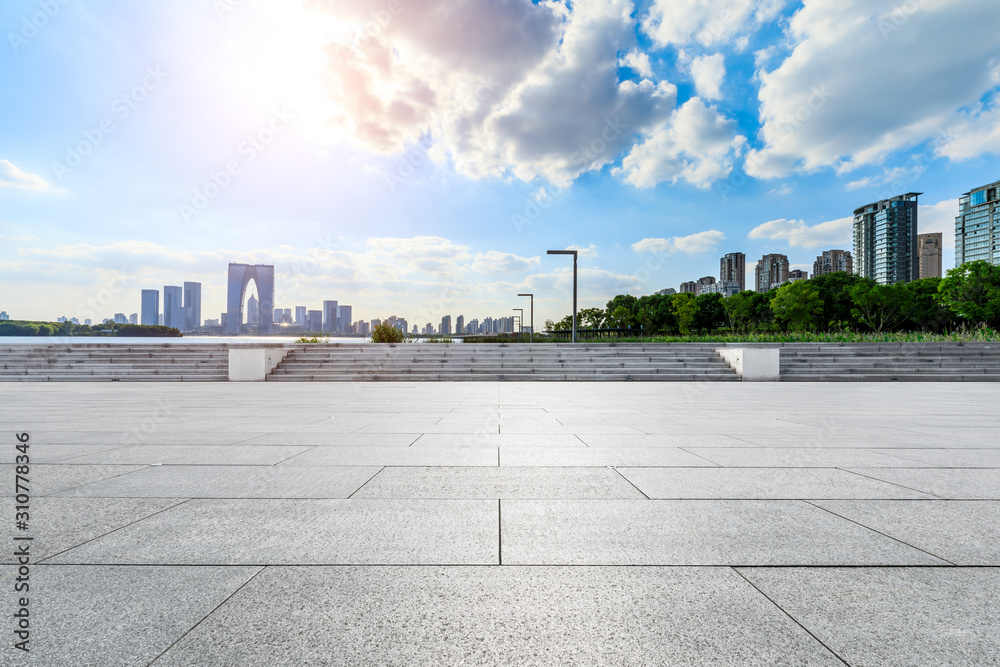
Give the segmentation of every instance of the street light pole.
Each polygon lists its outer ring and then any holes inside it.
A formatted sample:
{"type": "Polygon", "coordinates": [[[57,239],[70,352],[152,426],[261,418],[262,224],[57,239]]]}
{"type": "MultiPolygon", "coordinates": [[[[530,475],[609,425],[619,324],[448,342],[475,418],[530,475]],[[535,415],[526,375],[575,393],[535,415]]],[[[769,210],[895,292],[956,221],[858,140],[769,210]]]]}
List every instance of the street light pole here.
{"type": "Polygon", "coordinates": [[[577,336],[577,266],[578,250],[548,250],[546,254],[555,255],[573,255],[573,305],[572,328],[572,342],[575,343],[577,336]]]}
{"type": "Polygon", "coordinates": [[[523,309],[519,308],[514,308],[511,310],[517,311],[521,314],[518,319],[518,328],[519,326],[518,334],[518,338],[523,332],[523,309]]]}
{"type": "Polygon", "coordinates": [[[519,293],[518,296],[525,297],[530,297],[530,322],[529,343],[533,343],[533,332],[534,328],[533,311],[533,293],[519,293]]]}

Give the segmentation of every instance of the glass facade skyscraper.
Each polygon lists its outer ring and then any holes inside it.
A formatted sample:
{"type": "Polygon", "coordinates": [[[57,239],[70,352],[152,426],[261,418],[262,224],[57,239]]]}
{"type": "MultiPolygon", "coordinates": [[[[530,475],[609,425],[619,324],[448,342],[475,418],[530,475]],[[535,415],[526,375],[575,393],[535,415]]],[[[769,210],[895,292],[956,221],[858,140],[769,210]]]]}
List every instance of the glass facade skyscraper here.
{"type": "Polygon", "coordinates": [[[955,262],[956,266],[972,261],[983,260],[995,265],[1000,265],[1000,181],[974,189],[959,199],[959,214],[956,219],[955,234],[955,262]]]}
{"type": "Polygon", "coordinates": [[[857,275],[870,278],[883,285],[912,281],[919,277],[919,264],[917,244],[917,199],[921,192],[902,195],[863,206],[854,211],[853,241],[854,249],[854,268],[857,275]]]}

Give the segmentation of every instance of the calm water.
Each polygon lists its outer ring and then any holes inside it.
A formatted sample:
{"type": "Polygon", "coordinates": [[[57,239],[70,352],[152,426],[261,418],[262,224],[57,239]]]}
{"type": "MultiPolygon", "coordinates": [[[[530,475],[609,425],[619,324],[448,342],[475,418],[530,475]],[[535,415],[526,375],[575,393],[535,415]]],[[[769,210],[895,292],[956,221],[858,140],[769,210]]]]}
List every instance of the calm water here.
{"type": "MultiPolygon", "coordinates": [[[[151,344],[155,345],[172,344],[218,344],[222,343],[231,344],[249,345],[265,343],[294,343],[299,337],[295,336],[281,337],[260,337],[242,336],[238,337],[216,336],[197,336],[174,338],[112,337],[66,337],[62,336],[40,337],[2,336],[0,340],[0,346],[7,344],[76,344],[99,343],[133,345],[151,344]]],[[[330,343],[349,344],[361,344],[369,342],[369,338],[331,338],[330,343]]],[[[416,342],[424,342],[424,338],[416,342]]],[[[462,342],[456,338],[455,342],[462,342]]]]}

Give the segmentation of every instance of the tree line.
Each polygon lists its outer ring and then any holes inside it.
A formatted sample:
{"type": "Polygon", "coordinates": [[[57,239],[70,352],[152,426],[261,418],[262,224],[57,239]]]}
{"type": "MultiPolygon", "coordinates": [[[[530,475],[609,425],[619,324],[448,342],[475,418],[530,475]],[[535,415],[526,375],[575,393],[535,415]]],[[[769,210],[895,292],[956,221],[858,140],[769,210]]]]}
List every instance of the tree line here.
{"type": "MultiPolygon", "coordinates": [[[[727,297],[717,294],[619,295],[608,301],[605,308],[586,308],[578,312],[578,329],[623,328],[641,329],[644,335],[680,335],[713,333],[858,331],[875,333],[905,331],[947,332],[966,326],[987,326],[994,329],[1000,328],[1000,267],[977,260],[949,270],[945,278],[925,278],[906,283],[880,285],[871,279],[840,272],[785,283],[765,293],[746,291],[727,297]]],[[[572,316],[567,316],[557,323],[546,321],[546,330],[566,330],[572,328],[572,316]]]]}
{"type": "Polygon", "coordinates": [[[116,323],[112,320],[105,320],[102,324],[96,325],[77,324],[67,321],[59,323],[11,320],[0,322],[0,336],[22,336],[37,337],[60,336],[111,336],[134,337],[179,337],[183,334],[176,328],[159,325],[144,325],[116,323]]]}

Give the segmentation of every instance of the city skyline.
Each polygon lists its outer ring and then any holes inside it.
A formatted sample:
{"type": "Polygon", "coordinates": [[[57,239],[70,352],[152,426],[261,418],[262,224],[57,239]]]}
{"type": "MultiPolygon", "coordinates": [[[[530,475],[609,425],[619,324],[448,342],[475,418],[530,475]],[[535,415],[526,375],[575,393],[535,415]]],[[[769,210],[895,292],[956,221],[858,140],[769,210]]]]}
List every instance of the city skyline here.
{"type": "Polygon", "coordinates": [[[762,255],[786,254],[790,271],[811,269],[817,255],[832,248],[851,249],[852,213],[859,205],[921,191],[919,234],[942,233],[943,272],[954,265],[955,220],[963,194],[998,180],[1000,70],[990,57],[1000,45],[992,3],[970,0],[897,6],[891,3],[775,2],[762,5],[725,0],[725,22],[692,1],[495,2],[401,3],[399,13],[385,14],[386,2],[328,2],[317,15],[298,2],[174,3],[89,7],[61,3],[36,26],[39,3],[14,0],[0,8],[5,38],[0,67],[18,98],[0,111],[0,307],[16,319],[81,318],[87,301],[108,293],[100,317],[141,311],[140,290],[201,282],[202,322],[226,311],[226,287],[218,268],[230,262],[276,265],[275,306],[316,308],[332,296],[354,305],[357,321],[403,312],[411,323],[439,322],[442,313],[507,313],[521,292],[536,293],[536,324],[571,312],[571,266],[544,255],[547,248],[580,248],[580,308],[601,306],[617,293],[650,294],[714,272],[721,255],[744,252],[748,287],[762,255]],[[375,82],[378,91],[349,87],[353,75],[375,82]],[[888,107],[863,92],[876,79],[888,107]],[[826,25],[844,26],[837,34],[823,35],[826,25]]]}

